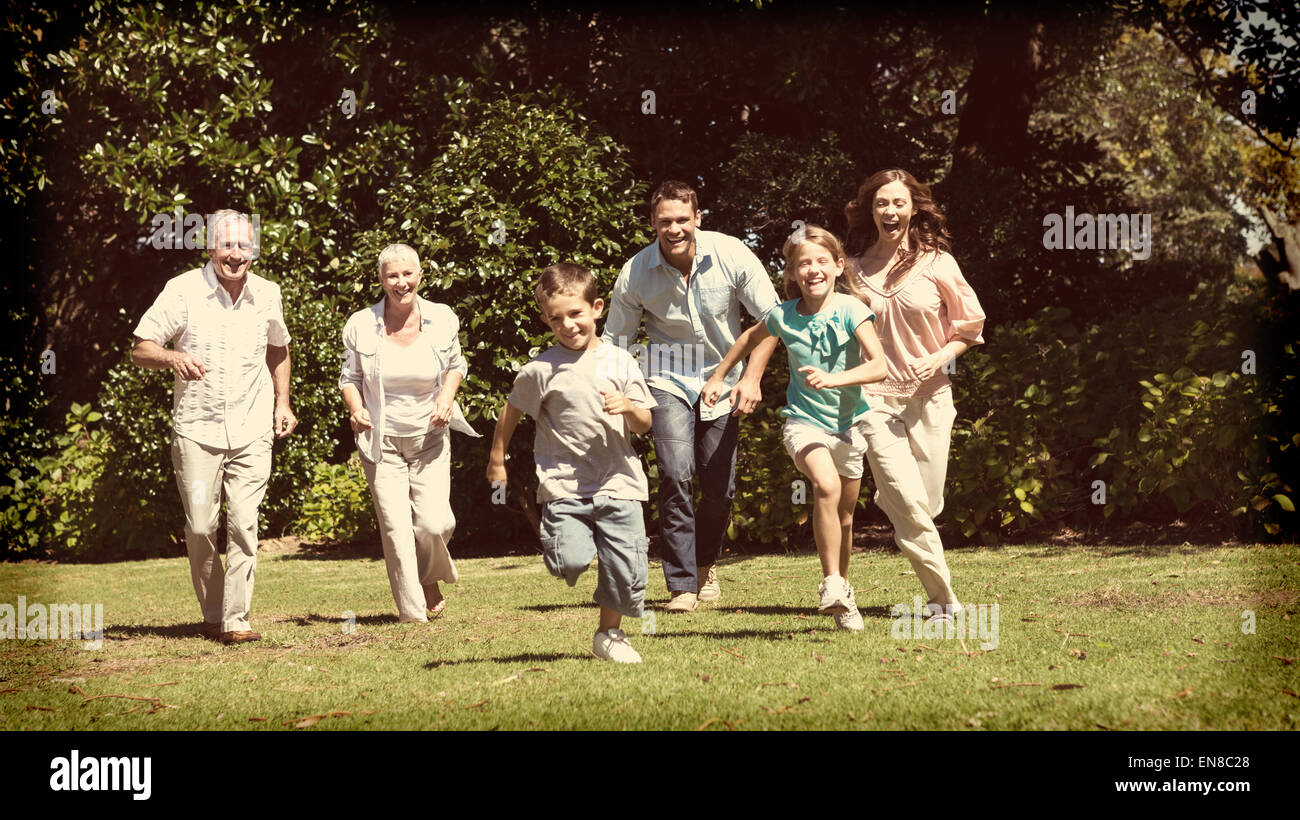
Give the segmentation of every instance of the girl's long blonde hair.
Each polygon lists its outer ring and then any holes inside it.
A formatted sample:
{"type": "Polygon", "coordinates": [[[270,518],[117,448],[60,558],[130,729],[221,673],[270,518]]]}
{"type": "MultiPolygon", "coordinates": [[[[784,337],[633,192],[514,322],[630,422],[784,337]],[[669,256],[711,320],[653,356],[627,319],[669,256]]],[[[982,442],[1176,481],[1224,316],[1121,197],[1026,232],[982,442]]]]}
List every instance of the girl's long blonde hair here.
{"type": "Polygon", "coordinates": [[[791,234],[787,239],[782,249],[782,254],[786,262],[783,273],[783,289],[786,299],[797,299],[802,297],[802,291],[794,278],[795,262],[799,248],[804,244],[810,242],[821,246],[831,252],[833,258],[844,265],[843,270],[836,280],[835,287],[836,291],[853,296],[869,306],[870,302],[868,295],[857,280],[856,274],[850,269],[843,245],[833,233],[819,226],[809,224],[791,234]]]}

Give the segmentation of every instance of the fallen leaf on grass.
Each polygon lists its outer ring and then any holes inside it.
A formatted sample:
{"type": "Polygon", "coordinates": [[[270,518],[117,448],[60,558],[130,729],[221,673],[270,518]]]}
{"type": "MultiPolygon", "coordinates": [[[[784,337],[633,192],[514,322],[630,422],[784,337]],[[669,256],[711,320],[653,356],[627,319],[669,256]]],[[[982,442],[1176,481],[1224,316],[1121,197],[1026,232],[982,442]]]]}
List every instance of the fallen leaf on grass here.
{"type": "Polygon", "coordinates": [[[1188,657],[1199,657],[1198,653],[1188,652],[1189,653],[1185,653],[1187,658],[1188,657]]]}
{"type": "Polygon", "coordinates": [[[0,690],[0,694],[5,694],[18,693],[26,690],[18,688],[10,688],[6,689],[0,690]]]}
{"type": "Polygon", "coordinates": [[[1192,687],[1188,687],[1183,690],[1171,696],[1171,699],[1179,699],[1183,698],[1192,693],[1192,687]]]}
{"type": "Polygon", "coordinates": [[[731,722],[715,717],[711,717],[704,722],[700,726],[696,728],[696,731],[700,731],[708,727],[714,723],[721,722],[729,731],[735,729],[731,722]]]}
{"type": "Polygon", "coordinates": [[[158,687],[162,687],[172,685],[176,685],[180,682],[176,681],[171,681],[157,684],[153,684],[153,686],[158,687]]]}
{"type": "Polygon", "coordinates": [[[1019,682],[1015,683],[1008,683],[993,685],[989,687],[993,689],[1011,687],[1022,687],[1027,686],[1032,687],[1041,686],[1044,684],[1036,682],[1019,682]]]}
{"type": "Polygon", "coordinates": [[[351,716],[352,712],[344,710],[339,710],[330,713],[329,717],[334,717],[351,716]]]}
{"type": "Polygon", "coordinates": [[[1205,641],[1199,638],[1193,637],[1192,640],[1195,643],[1199,644],[1204,645],[1205,641]]]}
{"type": "Polygon", "coordinates": [[[1085,651],[1078,649],[1071,649],[1070,651],[1073,656],[1080,660],[1086,659],[1087,655],[1085,651]]]}
{"type": "Polygon", "coordinates": [[[325,715],[314,715],[305,718],[294,724],[294,728],[307,728],[313,726],[325,717],[325,715]]]}
{"type": "Polygon", "coordinates": [[[812,652],[812,656],[818,663],[824,662],[825,658],[821,655],[816,652],[812,652]]]}
{"type": "Polygon", "coordinates": [[[84,692],[79,686],[74,685],[69,687],[68,693],[82,695],[84,698],[85,694],[84,692]]]}
{"type": "Polygon", "coordinates": [[[489,703],[489,699],[485,699],[474,704],[464,707],[465,710],[471,709],[475,709],[483,706],[489,703]]]}
{"type": "Polygon", "coordinates": [[[26,711],[40,710],[41,711],[56,711],[54,708],[35,705],[30,704],[26,706],[26,711]]]}
{"type": "Polygon", "coordinates": [[[1292,657],[1288,657],[1278,656],[1273,656],[1273,658],[1282,661],[1283,665],[1289,665],[1295,662],[1296,658],[1292,657]]]}
{"type": "Polygon", "coordinates": [[[720,647],[722,651],[727,653],[742,660],[742,661],[747,659],[746,656],[725,647],[720,647]]]}
{"type": "Polygon", "coordinates": [[[704,673],[697,673],[697,677],[703,682],[711,682],[711,675],[704,673]]]}
{"type": "Polygon", "coordinates": [[[1084,688],[1084,684],[1071,683],[1055,684],[1051,688],[1054,690],[1066,690],[1084,688]]]}
{"type": "Polygon", "coordinates": [[[1279,690],[1284,693],[1293,697],[1300,698],[1300,694],[1290,690],[1286,689],[1279,690]]]}
{"type": "Polygon", "coordinates": [[[883,664],[887,664],[896,663],[898,659],[889,657],[882,657],[878,660],[883,664]]]}
{"type": "Polygon", "coordinates": [[[247,719],[251,722],[265,722],[269,719],[265,717],[258,717],[254,716],[247,719]]]}

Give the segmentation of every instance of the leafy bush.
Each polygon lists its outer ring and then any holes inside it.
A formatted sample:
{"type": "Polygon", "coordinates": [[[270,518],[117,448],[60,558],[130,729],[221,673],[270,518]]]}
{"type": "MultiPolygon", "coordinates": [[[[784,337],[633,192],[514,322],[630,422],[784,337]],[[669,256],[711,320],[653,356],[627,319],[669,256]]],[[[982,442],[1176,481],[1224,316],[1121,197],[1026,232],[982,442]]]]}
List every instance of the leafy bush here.
{"type": "Polygon", "coordinates": [[[369,486],[358,455],[354,453],[345,464],[316,464],[308,492],[309,500],[302,505],[299,517],[292,526],[292,532],[308,541],[353,541],[373,538],[377,532],[369,486]]]}
{"type": "Polygon", "coordinates": [[[88,532],[93,528],[94,488],[103,471],[109,435],[103,430],[89,428],[103,417],[87,405],[74,404],[66,417],[66,429],[47,441],[44,454],[8,471],[6,483],[0,484],[0,540],[6,547],[8,557],[42,557],[47,550],[56,558],[80,556],[86,548],[88,532]]]}

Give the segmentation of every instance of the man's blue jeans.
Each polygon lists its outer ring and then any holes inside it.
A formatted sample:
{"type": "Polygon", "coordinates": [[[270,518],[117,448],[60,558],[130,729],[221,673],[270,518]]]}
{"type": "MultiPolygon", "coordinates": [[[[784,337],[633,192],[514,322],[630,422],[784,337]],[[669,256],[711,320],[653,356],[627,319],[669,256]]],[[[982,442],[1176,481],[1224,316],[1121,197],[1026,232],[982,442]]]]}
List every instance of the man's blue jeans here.
{"type": "Polygon", "coordinates": [[[651,409],[659,487],[660,526],[663,539],[663,567],[667,587],[670,593],[679,591],[698,592],[697,566],[710,566],[716,561],[729,519],[734,491],[734,475],[738,425],[738,417],[729,414],[711,421],[699,420],[699,403],[691,407],[683,399],[652,387],[651,392],[658,405],[651,409]],[[693,480],[698,471],[702,498],[698,510],[693,509],[693,480]]]}

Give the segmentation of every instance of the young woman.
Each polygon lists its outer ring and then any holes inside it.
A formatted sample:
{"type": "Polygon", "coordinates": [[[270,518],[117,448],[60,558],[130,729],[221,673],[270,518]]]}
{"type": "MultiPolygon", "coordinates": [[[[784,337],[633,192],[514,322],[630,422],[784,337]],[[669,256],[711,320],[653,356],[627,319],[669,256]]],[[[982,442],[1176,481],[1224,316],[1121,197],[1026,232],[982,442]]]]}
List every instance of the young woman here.
{"type": "Polygon", "coordinates": [[[950,252],[946,221],[933,202],[929,189],[905,171],[897,169],[878,172],[867,180],[845,210],[849,223],[849,270],[868,295],[887,362],[888,377],[865,388],[870,409],[863,423],[871,472],[877,488],[874,499],[894,526],[896,542],[925,588],[932,617],[949,618],[960,609],[934,520],[943,509],[943,488],[955,411],[945,364],[981,342],[985,313],[950,252]]]}
{"type": "Polygon", "coordinates": [[[815,494],[813,527],[824,578],[819,588],[819,612],[833,615],[838,628],[861,630],[864,626],[846,577],[851,549],[852,521],[862,478],[864,440],[858,426],[868,410],[860,385],[883,378],[886,372],[882,349],[871,321],[874,317],[862,299],[840,292],[851,287],[845,280],[845,252],[836,236],[811,224],[785,242],[784,291],[788,300],[767,312],[763,320],[741,335],[701,391],[702,401],[711,407],[726,389],[721,378],[755,346],[773,334],[786,345],[790,371],[783,440],[798,469],[811,480],[815,494]]]}

